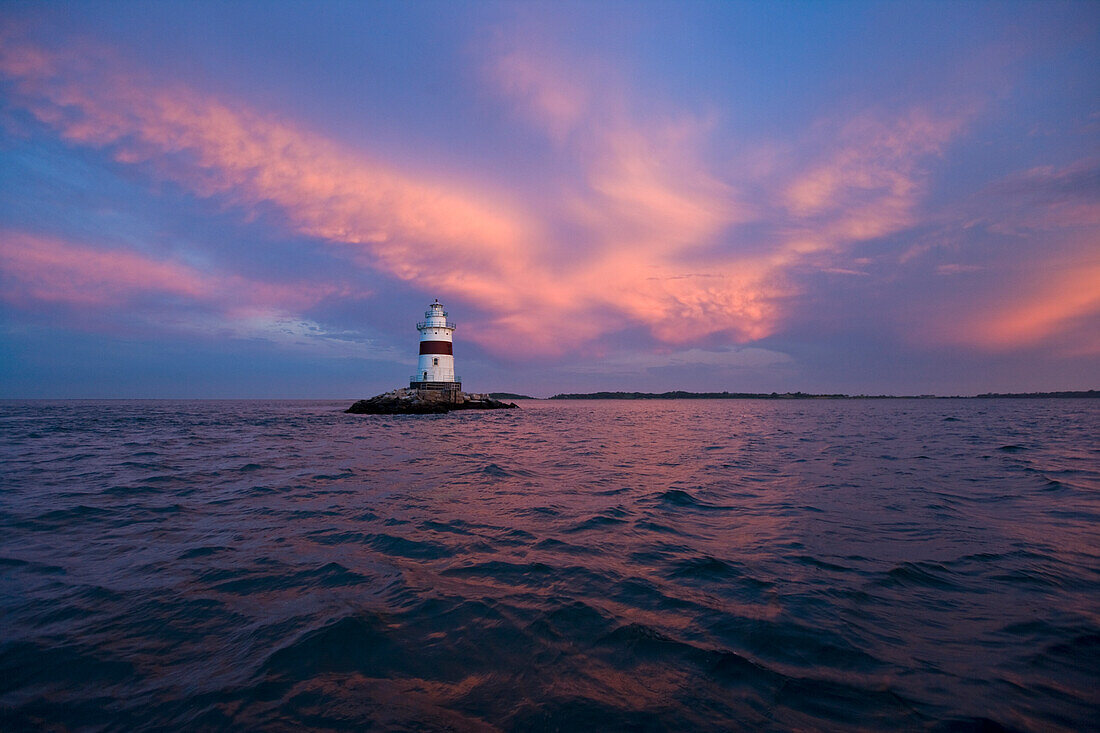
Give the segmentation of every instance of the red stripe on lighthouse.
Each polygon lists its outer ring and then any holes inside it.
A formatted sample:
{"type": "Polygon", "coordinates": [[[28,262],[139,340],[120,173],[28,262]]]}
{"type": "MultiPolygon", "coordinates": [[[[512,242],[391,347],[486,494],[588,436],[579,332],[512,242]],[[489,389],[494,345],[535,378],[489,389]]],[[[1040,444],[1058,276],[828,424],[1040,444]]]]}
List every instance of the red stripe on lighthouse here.
{"type": "Polygon", "coordinates": [[[440,354],[453,355],[453,346],[451,342],[443,341],[421,341],[419,354],[440,354]]]}

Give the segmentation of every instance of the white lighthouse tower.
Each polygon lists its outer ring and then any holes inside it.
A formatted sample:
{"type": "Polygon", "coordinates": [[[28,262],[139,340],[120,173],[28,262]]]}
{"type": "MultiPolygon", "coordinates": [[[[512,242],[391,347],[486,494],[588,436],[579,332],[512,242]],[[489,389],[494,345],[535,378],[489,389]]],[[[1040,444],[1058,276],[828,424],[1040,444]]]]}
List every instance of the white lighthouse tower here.
{"type": "Polygon", "coordinates": [[[455,323],[447,321],[447,313],[437,299],[425,313],[426,320],[417,324],[417,328],[420,333],[419,354],[417,373],[410,378],[410,388],[456,393],[461,391],[461,379],[455,375],[453,351],[453,333],[456,327],[455,323]]]}

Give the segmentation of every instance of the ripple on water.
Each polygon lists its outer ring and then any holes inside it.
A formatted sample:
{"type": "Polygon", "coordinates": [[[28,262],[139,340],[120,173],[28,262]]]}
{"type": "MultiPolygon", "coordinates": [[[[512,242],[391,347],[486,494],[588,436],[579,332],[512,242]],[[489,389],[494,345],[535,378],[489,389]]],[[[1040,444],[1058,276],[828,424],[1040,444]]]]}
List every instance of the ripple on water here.
{"type": "Polygon", "coordinates": [[[5,403],[0,429],[0,729],[769,730],[1076,730],[1094,724],[1100,632],[1093,609],[1100,587],[1098,543],[1100,403],[1089,401],[816,401],[529,402],[513,413],[350,421],[343,402],[105,402],[75,410],[65,403],[5,403]]]}

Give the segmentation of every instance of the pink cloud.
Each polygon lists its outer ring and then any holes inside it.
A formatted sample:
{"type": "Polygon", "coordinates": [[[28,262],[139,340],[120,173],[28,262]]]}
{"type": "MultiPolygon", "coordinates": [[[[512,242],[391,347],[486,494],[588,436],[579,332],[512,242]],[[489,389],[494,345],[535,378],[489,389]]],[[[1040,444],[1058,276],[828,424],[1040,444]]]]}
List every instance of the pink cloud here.
{"type": "Polygon", "coordinates": [[[796,172],[784,191],[784,203],[796,222],[808,224],[832,246],[844,246],[896,232],[914,224],[925,189],[925,162],[928,157],[941,154],[944,146],[957,135],[964,122],[964,116],[936,117],[919,108],[899,117],[886,117],[864,114],[845,123],[831,144],[823,145],[823,153],[803,171],[796,172]]]}
{"type": "MultiPolygon", "coordinates": [[[[491,83],[528,119],[536,121],[560,155],[573,157],[581,177],[551,182],[555,194],[520,209],[513,196],[406,172],[288,121],[181,85],[163,85],[127,69],[102,50],[54,53],[7,38],[0,41],[0,73],[14,83],[17,101],[72,144],[104,148],[120,163],[140,165],[203,196],[212,196],[248,211],[262,205],[278,207],[293,232],[330,243],[358,265],[373,268],[444,296],[459,296],[489,315],[469,330],[471,337],[504,354],[520,339],[531,353],[562,351],[589,343],[606,333],[642,326],[660,341],[676,345],[709,339],[743,343],[773,334],[784,322],[783,300],[798,292],[796,273],[807,268],[852,269],[843,256],[854,243],[896,232],[912,224],[923,192],[922,161],[939,153],[961,126],[957,120],[935,118],[917,109],[897,119],[857,115],[828,146],[812,139],[810,162],[784,171],[729,170],[708,152],[713,121],[671,110],[666,114],[630,115],[630,99],[592,74],[570,77],[519,49],[500,54],[490,74],[491,83]],[[780,224],[763,240],[748,240],[740,227],[768,216],[780,224]],[[568,247],[553,239],[553,231],[570,231],[568,247]]],[[[71,284],[91,276],[99,259],[76,251],[79,267],[50,269],[12,257],[14,265],[71,284]]],[[[126,262],[168,288],[194,288],[180,296],[201,297],[201,288],[221,289],[183,268],[175,285],[167,273],[156,279],[157,262],[126,262]]],[[[256,284],[250,302],[274,302],[293,308],[294,291],[262,293],[256,284]]],[[[41,297],[61,297],[67,288],[42,286],[41,297]]],[[[102,281],[99,291],[124,290],[125,282],[102,281]]]]}
{"type": "MultiPolygon", "coordinates": [[[[756,216],[754,209],[706,163],[704,149],[712,122],[680,114],[641,119],[628,114],[629,103],[613,80],[591,73],[566,72],[522,49],[510,48],[501,53],[489,66],[488,79],[537,127],[544,129],[560,152],[577,160],[581,178],[562,182],[564,207],[557,215],[582,237],[586,248],[571,266],[555,267],[555,289],[565,305],[560,309],[569,332],[555,338],[585,339],[633,325],[646,325],[656,339],[675,345],[716,334],[721,341],[743,341],[768,335],[779,321],[776,299],[790,290],[790,284],[766,260],[734,253],[716,254],[725,233],[756,216]],[[565,114],[548,113],[546,100],[561,100],[565,114]]],[[[509,325],[506,315],[499,323],[509,325]]]]}
{"type": "Polygon", "coordinates": [[[204,299],[212,296],[211,284],[195,270],[178,263],[154,260],[132,252],[96,250],[50,238],[37,237],[17,232],[0,232],[0,262],[6,283],[2,298],[16,304],[34,301],[61,303],[77,306],[113,306],[123,304],[138,294],[145,293],[179,296],[190,299],[204,299]]]}
{"type": "Polygon", "coordinates": [[[716,335],[724,341],[744,342],[765,337],[783,326],[785,300],[798,292],[797,273],[806,269],[855,272],[847,253],[858,243],[902,231],[916,223],[926,187],[926,165],[960,132],[967,115],[937,116],[917,107],[901,115],[859,114],[840,126],[819,125],[808,137],[802,149],[777,156],[774,149],[741,151],[748,165],[723,172],[705,152],[713,121],[670,111],[667,116],[632,117],[618,84],[591,74],[585,80],[595,88],[569,98],[584,101],[569,106],[568,136],[559,135],[560,118],[546,116],[540,100],[577,87],[576,75],[566,85],[552,66],[510,49],[488,76],[501,84],[501,91],[580,163],[584,181],[569,183],[571,207],[564,212],[594,243],[580,268],[558,281],[578,300],[589,300],[593,311],[623,313],[630,322],[647,324],[656,339],[677,345],[716,335]],[[747,239],[739,227],[764,220],[775,226],[766,239],[747,239]],[[515,79],[516,67],[524,69],[521,86],[515,79]]]}
{"type": "Polygon", "coordinates": [[[445,253],[448,245],[460,241],[467,249],[474,244],[484,253],[495,256],[513,251],[521,240],[520,223],[508,212],[439,184],[413,179],[321,137],[248,108],[206,96],[181,85],[159,86],[139,75],[120,72],[109,58],[99,60],[99,72],[89,73],[76,56],[56,55],[30,69],[19,61],[29,47],[7,48],[0,58],[0,72],[17,80],[25,103],[40,120],[57,128],[67,141],[101,147],[110,146],[117,160],[128,163],[149,162],[164,175],[185,183],[204,196],[220,195],[244,207],[270,201],[282,207],[302,234],[353,244],[371,244],[371,255],[387,262],[424,260],[411,255],[427,246],[445,253]]]}
{"type": "Polygon", "coordinates": [[[38,303],[54,303],[76,308],[110,309],[132,304],[148,296],[173,299],[215,310],[230,320],[296,312],[314,305],[327,296],[347,293],[339,287],[306,283],[267,283],[232,275],[205,273],[175,260],[153,258],[131,250],[108,249],[15,231],[0,231],[0,270],[4,284],[0,298],[17,306],[28,306],[38,303]]]}
{"type": "Polygon", "coordinates": [[[579,122],[589,102],[589,96],[583,88],[566,80],[564,74],[550,72],[544,64],[535,63],[532,58],[522,53],[514,52],[503,54],[489,70],[497,83],[508,93],[524,100],[524,109],[532,121],[546,128],[557,141],[562,142],[579,122]]]}

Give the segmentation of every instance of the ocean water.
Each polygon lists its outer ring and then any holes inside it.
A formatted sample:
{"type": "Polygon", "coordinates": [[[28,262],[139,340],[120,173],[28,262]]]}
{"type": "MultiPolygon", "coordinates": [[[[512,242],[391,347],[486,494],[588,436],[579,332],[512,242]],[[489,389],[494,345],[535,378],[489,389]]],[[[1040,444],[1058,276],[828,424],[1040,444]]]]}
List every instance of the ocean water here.
{"type": "Polygon", "coordinates": [[[427,416],[343,415],[348,402],[191,401],[5,402],[0,405],[0,724],[2,730],[856,730],[1083,730],[1100,726],[1100,400],[1012,400],[521,402],[522,410],[427,416]]]}

